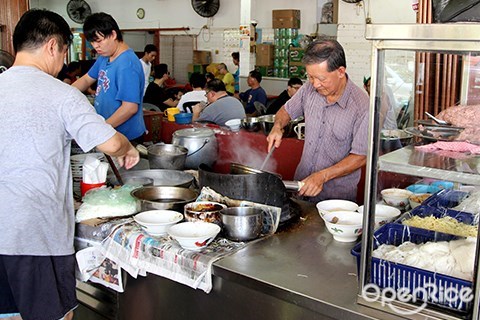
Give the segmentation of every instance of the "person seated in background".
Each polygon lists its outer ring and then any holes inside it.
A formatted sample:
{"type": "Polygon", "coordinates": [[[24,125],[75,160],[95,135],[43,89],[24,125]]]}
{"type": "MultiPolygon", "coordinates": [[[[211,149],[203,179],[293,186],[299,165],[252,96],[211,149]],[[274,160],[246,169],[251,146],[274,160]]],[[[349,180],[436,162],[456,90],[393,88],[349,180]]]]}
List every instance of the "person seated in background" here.
{"type": "Polygon", "coordinates": [[[208,71],[205,75],[206,81],[207,83],[212,80],[215,79],[215,75],[213,73],[209,72],[208,71]]]}
{"type": "Polygon", "coordinates": [[[250,115],[257,115],[258,111],[257,113],[255,106],[255,102],[262,104],[264,108],[267,103],[267,95],[264,89],[260,86],[261,80],[262,82],[262,77],[261,73],[255,70],[251,70],[247,79],[247,83],[250,88],[246,91],[239,94],[240,100],[245,103],[245,112],[250,115]]]}
{"type": "Polygon", "coordinates": [[[206,84],[206,79],[204,75],[197,72],[193,72],[190,77],[190,83],[193,89],[193,90],[184,94],[181,98],[177,106],[180,112],[186,112],[191,113],[192,111],[191,107],[195,104],[201,102],[207,103],[207,99],[205,95],[205,91],[204,88],[206,84]]]}
{"type": "Polygon", "coordinates": [[[232,96],[234,95],[235,91],[235,86],[234,88],[235,81],[233,75],[229,72],[227,67],[225,63],[221,63],[217,65],[217,69],[219,74],[223,75],[223,76],[222,80],[225,85],[228,94],[232,96]]]}
{"type": "Polygon", "coordinates": [[[170,107],[176,107],[178,103],[178,100],[174,100],[167,92],[165,88],[165,83],[169,77],[168,64],[159,64],[154,66],[154,81],[150,82],[144,95],[143,102],[152,104],[158,107],[162,111],[163,111],[170,107]]]}
{"type": "Polygon", "coordinates": [[[151,44],[147,44],[144,49],[144,53],[143,57],[139,59],[142,65],[144,72],[145,78],[145,80],[144,95],[150,81],[152,63],[155,59],[158,53],[158,49],[155,45],[151,44]]]}
{"type": "Polygon", "coordinates": [[[235,81],[234,84],[235,93],[238,94],[239,92],[239,61],[240,59],[239,52],[232,52],[231,57],[232,55],[232,60],[233,64],[237,67],[236,71],[232,74],[234,78],[235,81]]]}
{"type": "Polygon", "coordinates": [[[275,114],[301,87],[303,83],[301,79],[296,77],[291,77],[293,78],[290,78],[287,84],[287,89],[282,92],[268,107],[266,111],[266,114],[275,114]]]}
{"type": "Polygon", "coordinates": [[[239,100],[227,94],[224,83],[218,79],[214,79],[207,83],[205,97],[206,95],[208,103],[205,107],[204,103],[199,103],[193,106],[193,112],[192,121],[206,121],[214,123],[223,127],[227,121],[233,119],[242,119],[246,117],[245,111],[243,106],[239,100]]]}

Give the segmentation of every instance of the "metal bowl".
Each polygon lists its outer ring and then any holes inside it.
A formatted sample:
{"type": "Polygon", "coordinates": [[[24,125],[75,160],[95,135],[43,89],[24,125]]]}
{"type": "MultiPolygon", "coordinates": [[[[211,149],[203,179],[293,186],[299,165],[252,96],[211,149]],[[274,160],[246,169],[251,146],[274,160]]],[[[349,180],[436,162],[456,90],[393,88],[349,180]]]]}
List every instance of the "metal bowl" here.
{"type": "Polygon", "coordinates": [[[242,120],[242,127],[248,131],[253,132],[255,132],[259,130],[260,129],[260,125],[258,117],[247,117],[243,119],[242,120]]]}
{"type": "Polygon", "coordinates": [[[223,228],[224,236],[229,239],[235,241],[245,241],[252,240],[259,237],[263,226],[263,212],[260,208],[248,207],[232,207],[223,209],[220,211],[223,228]]]}
{"type": "Polygon", "coordinates": [[[131,194],[134,198],[140,201],[142,211],[158,209],[183,211],[185,204],[192,202],[198,197],[198,192],[195,191],[188,188],[176,187],[147,186],[139,188],[132,191],[131,194]]]}
{"type": "MultiPolygon", "coordinates": [[[[153,186],[158,186],[189,187],[192,183],[194,179],[192,174],[182,171],[178,170],[156,169],[147,170],[138,170],[122,171],[121,174],[122,179],[125,181],[131,178],[148,178],[153,179],[153,186]]],[[[114,185],[118,185],[117,179],[112,175],[109,179],[110,183],[114,185]]]]}
{"type": "Polygon", "coordinates": [[[265,115],[258,117],[261,127],[265,135],[268,135],[273,127],[275,119],[275,115],[265,115]]]}

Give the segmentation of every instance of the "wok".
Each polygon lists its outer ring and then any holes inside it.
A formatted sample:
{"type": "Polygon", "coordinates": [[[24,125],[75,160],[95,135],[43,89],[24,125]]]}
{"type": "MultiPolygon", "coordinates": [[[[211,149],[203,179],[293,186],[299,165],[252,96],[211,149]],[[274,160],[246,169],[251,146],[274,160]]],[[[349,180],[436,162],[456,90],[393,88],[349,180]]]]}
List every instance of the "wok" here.
{"type": "Polygon", "coordinates": [[[227,197],[234,199],[250,201],[278,207],[282,208],[280,223],[282,224],[297,216],[299,212],[292,207],[288,193],[285,184],[278,175],[237,164],[232,163],[230,167],[230,173],[226,174],[213,172],[210,167],[204,164],[199,166],[199,180],[200,188],[206,186],[227,197]]]}

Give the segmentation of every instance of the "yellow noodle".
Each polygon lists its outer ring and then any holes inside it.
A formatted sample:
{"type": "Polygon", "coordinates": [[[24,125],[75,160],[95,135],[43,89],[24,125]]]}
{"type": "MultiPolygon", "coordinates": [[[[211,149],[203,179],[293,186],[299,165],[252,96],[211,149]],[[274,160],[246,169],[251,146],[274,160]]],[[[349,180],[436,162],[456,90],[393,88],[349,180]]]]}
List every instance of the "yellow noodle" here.
{"type": "Polygon", "coordinates": [[[468,225],[460,222],[452,217],[446,216],[441,218],[437,218],[433,216],[424,217],[414,216],[409,219],[402,221],[402,224],[409,226],[440,232],[446,233],[459,236],[468,237],[477,237],[477,226],[468,225]]]}

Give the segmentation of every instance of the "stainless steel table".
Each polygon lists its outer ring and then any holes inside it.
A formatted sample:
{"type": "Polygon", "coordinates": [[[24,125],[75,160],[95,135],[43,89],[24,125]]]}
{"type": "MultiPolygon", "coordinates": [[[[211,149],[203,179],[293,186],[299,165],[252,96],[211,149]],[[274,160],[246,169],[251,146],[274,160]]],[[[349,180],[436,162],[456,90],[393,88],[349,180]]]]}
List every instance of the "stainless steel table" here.
{"type": "Polygon", "coordinates": [[[272,236],[253,243],[235,253],[216,262],[213,268],[213,290],[208,294],[152,274],[135,279],[127,277],[125,292],[119,295],[118,319],[226,319],[230,320],[243,319],[401,319],[389,314],[356,304],[357,287],[356,266],[355,258],[349,253],[355,244],[336,243],[326,229],[313,204],[300,202],[303,217],[272,236]]]}

